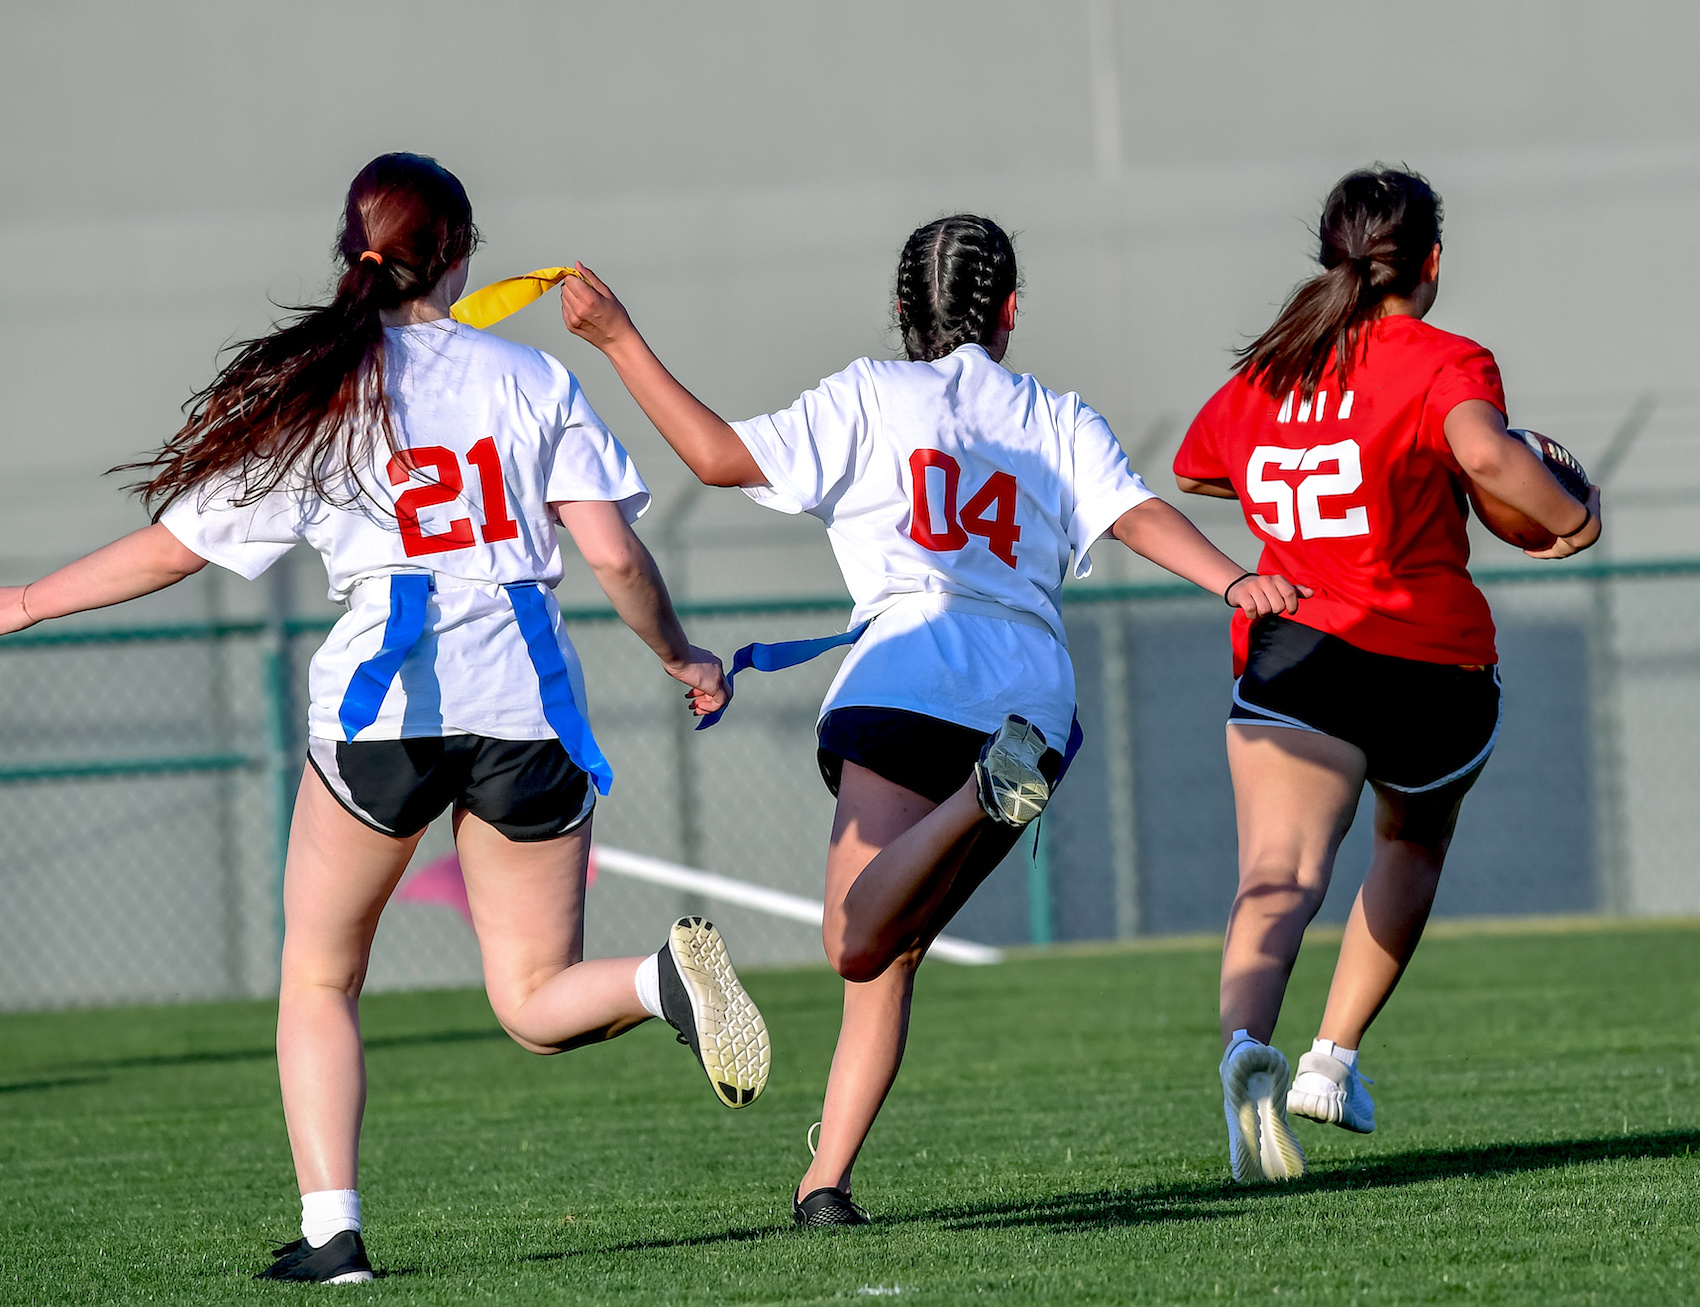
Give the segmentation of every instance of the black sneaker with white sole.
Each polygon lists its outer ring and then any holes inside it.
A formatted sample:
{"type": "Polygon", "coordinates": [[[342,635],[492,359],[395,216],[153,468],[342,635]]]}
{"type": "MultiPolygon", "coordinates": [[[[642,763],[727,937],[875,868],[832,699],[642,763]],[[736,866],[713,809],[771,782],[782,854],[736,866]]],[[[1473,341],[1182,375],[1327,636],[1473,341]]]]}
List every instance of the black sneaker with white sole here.
{"type": "Polygon", "coordinates": [[[718,1099],[731,1109],[749,1106],[764,1090],[770,1067],[769,1035],[761,1014],[740,983],[718,930],[701,917],[686,917],[674,923],[666,945],[657,953],[659,989],[663,1016],[698,1059],[718,1099]]]}
{"type": "Polygon", "coordinates": [[[848,1193],[833,1187],[824,1187],[813,1191],[801,1198],[794,1197],[793,1208],[794,1224],[800,1227],[856,1226],[870,1224],[872,1219],[868,1212],[853,1201],[848,1193]]]}
{"type": "Polygon", "coordinates": [[[334,1235],[324,1244],[315,1248],[303,1238],[274,1249],[272,1265],[254,1276],[259,1280],[302,1281],[329,1284],[361,1283],[373,1280],[374,1274],[359,1232],[345,1230],[334,1235]]]}

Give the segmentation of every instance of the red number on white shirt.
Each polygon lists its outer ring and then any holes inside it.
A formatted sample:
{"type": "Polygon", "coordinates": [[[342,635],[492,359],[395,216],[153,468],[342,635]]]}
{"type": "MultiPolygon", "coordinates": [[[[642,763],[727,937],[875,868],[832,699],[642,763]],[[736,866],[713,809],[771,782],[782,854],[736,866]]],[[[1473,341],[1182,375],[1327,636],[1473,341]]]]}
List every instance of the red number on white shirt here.
{"type": "Polygon", "coordinates": [[[1307,448],[1257,446],[1248,461],[1246,475],[1246,497],[1250,502],[1274,508],[1274,521],[1255,513],[1251,520],[1271,537],[1286,543],[1297,535],[1306,539],[1355,537],[1369,534],[1367,507],[1361,505],[1349,507],[1339,516],[1324,516],[1320,502],[1321,498],[1348,495],[1363,486],[1361,451],[1355,439],[1307,448]],[[1264,476],[1271,467],[1283,471],[1297,470],[1307,474],[1294,486],[1284,479],[1264,476]],[[1335,463],[1336,471],[1324,473],[1316,470],[1326,463],[1335,463]]]}
{"type": "MultiPolygon", "coordinates": [[[[432,483],[407,490],[396,499],[396,511],[405,553],[409,558],[464,549],[476,544],[469,516],[453,519],[445,531],[426,534],[420,524],[420,510],[454,501],[462,495],[464,484],[459,458],[453,451],[441,446],[424,446],[398,452],[387,464],[387,475],[392,485],[403,485],[421,466],[435,470],[432,483]]],[[[486,544],[517,538],[520,525],[508,514],[506,490],[500,456],[493,437],[485,437],[472,446],[466,456],[478,477],[484,508],[482,536],[486,544]]]]}
{"type": "Polygon", "coordinates": [[[1021,528],[1015,521],[1018,487],[1016,479],[1007,472],[999,471],[994,473],[964,507],[961,516],[962,525],[968,533],[985,537],[992,553],[1012,568],[1017,565],[1013,546],[1021,539],[1021,528]],[[986,508],[996,506],[996,515],[989,519],[985,516],[986,508]]]}
{"type": "Polygon", "coordinates": [[[910,536],[922,547],[937,552],[957,551],[968,543],[968,535],[958,520],[957,507],[960,466],[952,457],[935,449],[917,448],[909,458],[913,490],[910,536]],[[928,476],[928,469],[937,469],[942,475],[942,493],[939,512],[934,514],[932,484],[928,476]],[[934,530],[935,523],[942,524],[942,530],[934,530]]]}
{"type": "Polygon", "coordinates": [[[1013,569],[1017,565],[1013,546],[1021,537],[1021,527],[1014,521],[1019,487],[1016,478],[1004,471],[995,472],[958,513],[957,505],[961,468],[954,458],[938,450],[918,447],[909,458],[913,492],[910,535],[922,547],[937,552],[952,552],[967,546],[970,534],[985,538],[992,553],[1013,569]],[[993,516],[986,517],[987,510],[996,508],[993,516]],[[940,489],[935,501],[934,484],[940,489]],[[930,469],[940,474],[929,478],[930,469]]]}
{"type": "Polygon", "coordinates": [[[500,457],[493,437],[487,436],[471,446],[466,458],[477,472],[482,494],[485,521],[481,531],[483,540],[488,543],[516,539],[519,533],[519,524],[508,515],[504,480],[500,457]]]}
{"type": "Polygon", "coordinates": [[[462,549],[475,544],[470,518],[453,519],[446,531],[430,534],[423,533],[419,517],[420,510],[452,501],[460,496],[464,485],[458,459],[453,451],[441,446],[424,446],[398,452],[387,464],[387,474],[392,485],[403,485],[421,466],[435,469],[435,483],[413,488],[401,494],[396,501],[396,511],[405,552],[408,558],[462,549]]]}

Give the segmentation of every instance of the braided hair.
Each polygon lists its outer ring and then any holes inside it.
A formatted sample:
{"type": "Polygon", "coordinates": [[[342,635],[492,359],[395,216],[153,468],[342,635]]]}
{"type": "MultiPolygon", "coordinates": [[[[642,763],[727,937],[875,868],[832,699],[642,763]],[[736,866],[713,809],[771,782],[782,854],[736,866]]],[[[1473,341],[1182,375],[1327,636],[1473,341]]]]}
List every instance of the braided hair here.
{"type": "Polygon", "coordinates": [[[1381,165],[1349,173],[1336,184],[1325,203],[1319,227],[1321,273],[1296,288],[1269,329],[1240,351],[1236,371],[1278,398],[1297,388],[1309,399],[1332,360],[1343,387],[1365,341],[1361,327],[1376,317],[1387,296],[1409,296],[1420,283],[1424,263],[1441,238],[1442,202],[1423,176],[1381,165]]]}
{"type": "Polygon", "coordinates": [[[899,262],[895,292],[895,317],[910,361],[930,361],[943,358],[964,344],[988,344],[997,331],[1000,308],[1020,284],[1011,238],[994,222],[984,217],[961,214],[936,220],[915,230],[905,243],[899,262]]]}

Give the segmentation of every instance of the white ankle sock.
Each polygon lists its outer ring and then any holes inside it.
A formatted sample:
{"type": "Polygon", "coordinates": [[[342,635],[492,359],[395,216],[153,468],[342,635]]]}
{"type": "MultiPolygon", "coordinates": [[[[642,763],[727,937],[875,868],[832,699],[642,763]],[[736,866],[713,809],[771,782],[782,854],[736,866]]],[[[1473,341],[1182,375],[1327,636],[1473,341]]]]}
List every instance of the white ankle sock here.
{"type": "Polygon", "coordinates": [[[658,956],[650,955],[641,962],[637,970],[635,980],[636,993],[641,1006],[654,1017],[664,1018],[659,990],[658,956]]]}
{"type": "Polygon", "coordinates": [[[350,1189],[311,1192],[301,1195],[302,1209],[301,1227],[303,1236],[312,1247],[317,1248],[322,1246],[338,1233],[345,1230],[361,1232],[361,1203],[358,1191],[350,1189]]]}
{"type": "Polygon", "coordinates": [[[1355,1068],[1358,1056],[1358,1049],[1347,1049],[1319,1037],[1313,1041],[1312,1051],[1334,1057],[1350,1068],[1355,1068]]]}

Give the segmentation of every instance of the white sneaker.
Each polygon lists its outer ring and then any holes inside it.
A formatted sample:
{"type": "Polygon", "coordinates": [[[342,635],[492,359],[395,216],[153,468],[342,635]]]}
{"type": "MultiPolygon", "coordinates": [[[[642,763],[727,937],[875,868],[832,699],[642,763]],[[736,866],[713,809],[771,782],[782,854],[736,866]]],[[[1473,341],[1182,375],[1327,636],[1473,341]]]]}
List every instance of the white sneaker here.
{"type": "Polygon", "coordinates": [[[1049,798],[1049,784],[1038,766],[1049,745],[1040,728],[1011,713],[1000,728],[987,739],[974,768],[978,797],[983,811],[995,821],[1008,826],[1023,827],[1041,814],[1049,798]]]}
{"type": "Polygon", "coordinates": [[[1349,1065],[1334,1055],[1335,1046],[1329,1041],[1317,1039],[1311,1051],[1301,1056],[1297,1075],[1287,1096],[1288,1112],[1322,1123],[1338,1125],[1350,1131],[1367,1134],[1375,1130],[1375,1105],[1365,1085],[1374,1082],[1362,1076],[1356,1064],[1349,1065]]]}
{"type": "Polygon", "coordinates": [[[1220,1074],[1225,1096],[1225,1115],[1228,1127],[1231,1163],[1234,1179],[1243,1182],[1290,1179],[1305,1174],[1306,1157],[1285,1117],[1290,1074],[1286,1058],[1276,1049],[1251,1038],[1245,1031],[1237,1031],[1221,1062],[1220,1074]]]}

